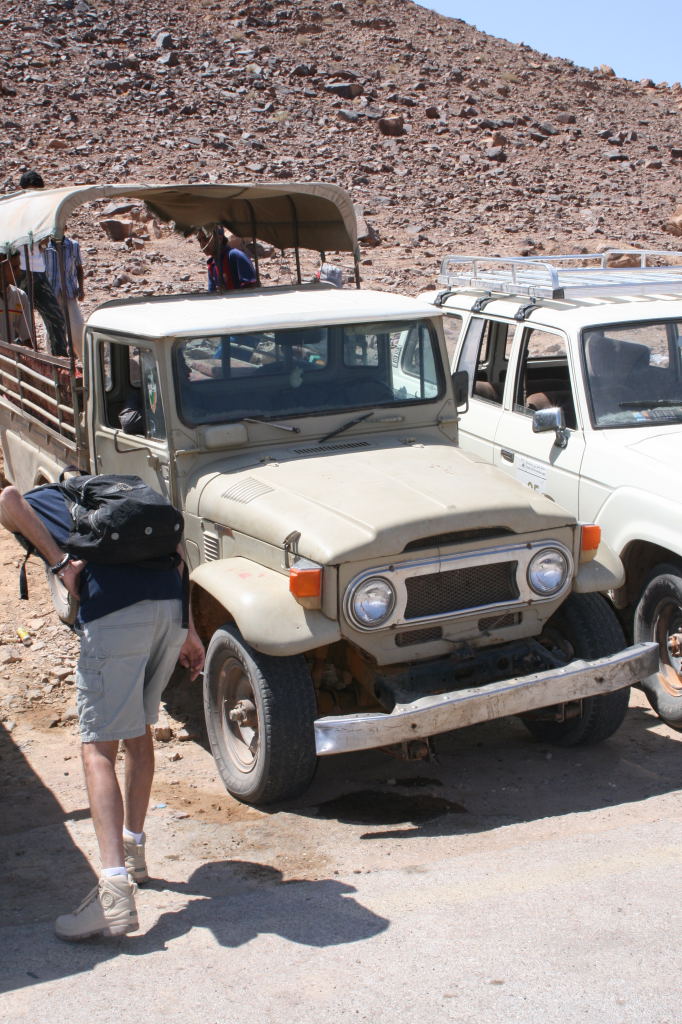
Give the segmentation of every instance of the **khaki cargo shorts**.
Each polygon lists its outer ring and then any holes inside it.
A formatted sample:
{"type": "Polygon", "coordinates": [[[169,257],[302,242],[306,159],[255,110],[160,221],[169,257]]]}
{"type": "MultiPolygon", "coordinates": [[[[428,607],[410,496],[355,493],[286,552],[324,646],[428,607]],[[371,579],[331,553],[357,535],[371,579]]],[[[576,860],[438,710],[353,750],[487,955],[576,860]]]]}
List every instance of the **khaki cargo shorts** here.
{"type": "Polygon", "coordinates": [[[81,648],[76,674],[77,702],[81,741],[92,742],[130,739],[144,734],[147,726],[157,721],[161,696],[173,671],[187,632],[181,625],[182,610],[181,601],[174,600],[145,600],[82,625],[79,629],[81,648]]]}

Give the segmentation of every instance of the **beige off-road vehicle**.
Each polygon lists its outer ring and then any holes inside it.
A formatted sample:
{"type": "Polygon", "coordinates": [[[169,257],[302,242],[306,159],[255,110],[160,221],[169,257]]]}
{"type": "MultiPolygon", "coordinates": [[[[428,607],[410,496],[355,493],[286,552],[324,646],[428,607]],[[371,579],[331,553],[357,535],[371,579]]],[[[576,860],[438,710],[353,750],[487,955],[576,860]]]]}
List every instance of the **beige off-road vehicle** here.
{"type": "MultiPolygon", "coordinates": [[[[0,346],[0,429],[8,476],[21,487],[55,479],[63,465],[74,462],[92,472],[135,473],[167,494],[184,513],[195,622],[208,647],[204,681],[207,730],[226,789],[244,801],[262,803],[295,796],[310,783],[318,756],[388,746],[411,754],[428,752],[431,736],[484,720],[520,714],[534,735],[564,744],[596,742],[612,734],[626,714],[629,685],[653,670],[655,645],[627,647],[614,614],[599,592],[620,585],[623,569],[592,527],[581,526],[566,510],[457,448],[458,403],[467,390],[450,378],[440,313],[427,303],[380,292],[298,284],[288,287],[107,302],[91,315],[86,330],[82,386],[69,372],[68,363],[9,344],[0,346]],[[118,418],[132,391],[143,414],[144,433],[124,434],[118,418]]],[[[60,236],[64,218],[77,202],[114,194],[133,194],[184,229],[222,222],[239,234],[287,246],[357,252],[354,218],[347,194],[328,185],[286,186],[196,186],[138,189],[65,189],[39,195],[43,219],[31,218],[31,196],[0,199],[0,244],[10,247],[30,238],[16,226],[32,224],[32,237],[60,236]]]]}

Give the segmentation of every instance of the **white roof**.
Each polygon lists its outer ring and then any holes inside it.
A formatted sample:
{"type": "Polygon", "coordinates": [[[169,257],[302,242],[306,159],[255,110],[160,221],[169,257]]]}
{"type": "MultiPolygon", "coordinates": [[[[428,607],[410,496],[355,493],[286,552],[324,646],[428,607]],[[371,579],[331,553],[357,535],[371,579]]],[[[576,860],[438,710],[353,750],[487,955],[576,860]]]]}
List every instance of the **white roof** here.
{"type": "Polygon", "coordinates": [[[389,293],[357,289],[339,289],[322,285],[306,285],[297,287],[274,287],[232,292],[220,295],[196,295],[140,298],[107,302],[94,311],[88,321],[88,326],[116,333],[152,338],[173,337],[196,337],[228,331],[238,333],[260,330],[281,329],[339,323],[384,321],[388,320],[432,318],[440,312],[427,302],[389,293]]]}
{"type": "MultiPolygon", "coordinates": [[[[540,300],[538,306],[527,313],[523,322],[542,324],[567,330],[571,328],[578,329],[592,325],[668,319],[682,319],[682,291],[676,294],[612,296],[600,296],[592,299],[558,300],[540,300]]],[[[500,316],[513,319],[517,311],[531,301],[527,296],[498,298],[486,303],[483,316],[500,316]]],[[[452,295],[436,308],[470,310],[480,295],[465,292],[452,295]]],[[[420,295],[422,301],[434,301],[440,292],[434,291],[420,295]]]]}

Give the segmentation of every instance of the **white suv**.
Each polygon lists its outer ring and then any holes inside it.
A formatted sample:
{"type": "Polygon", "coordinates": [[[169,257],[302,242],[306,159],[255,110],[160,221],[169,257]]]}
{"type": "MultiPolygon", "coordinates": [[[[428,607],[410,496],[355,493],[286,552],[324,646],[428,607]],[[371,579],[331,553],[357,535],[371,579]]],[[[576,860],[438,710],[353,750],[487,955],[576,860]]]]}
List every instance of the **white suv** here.
{"type": "Polygon", "coordinates": [[[682,266],[652,266],[670,257],[682,263],[681,254],[636,251],[548,258],[543,260],[446,256],[438,282],[443,289],[422,296],[442,310],[453,369],[469,373],[469,406],[460,425],[460,444],[471,452],[568,508],[582,521],[598,523],[608,544],[619,554],[626,568],[626,583],[611,595],[625,626],[635,641],[656,640],[660,646],[660,671],[641,682],[654,708],[667,723],[682,731],[682,476],[677,464],[682,444],[682,266]]]}

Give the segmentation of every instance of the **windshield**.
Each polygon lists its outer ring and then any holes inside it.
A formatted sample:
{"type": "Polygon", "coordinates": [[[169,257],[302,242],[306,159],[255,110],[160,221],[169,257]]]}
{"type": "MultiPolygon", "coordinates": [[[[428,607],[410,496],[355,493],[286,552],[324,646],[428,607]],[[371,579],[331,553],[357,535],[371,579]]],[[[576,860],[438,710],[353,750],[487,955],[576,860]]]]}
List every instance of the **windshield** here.
{"type": "Polygon", "coordinates": [[[682,423],[682,363],[680,349],[682,342],[682,320],[609,325],[589,328],[583,331],[583,346],[586,374],[592,407],[594,425],[598,427],[622,427],[641,426],[653,423],[682,423]]]}
{"type": "Polygon", "coordinates": [[[190,424],[224,422],[250,418],[279,419],[288,416],[380,406],[402,405],[435,400],[443,394],[444,384],[435,336],[426,321],[368,323],[215,335],[177,342],[175,352],[175,367],[181,419],[190,424]]]}

